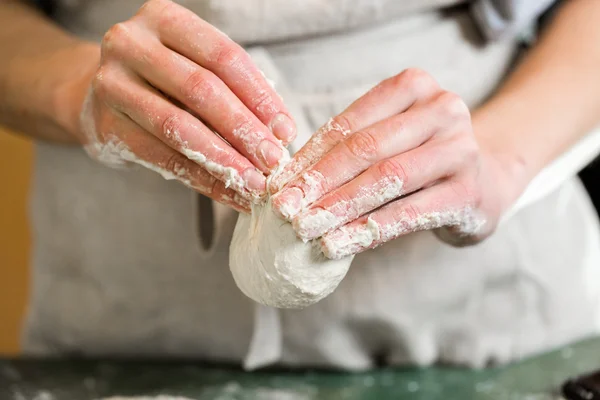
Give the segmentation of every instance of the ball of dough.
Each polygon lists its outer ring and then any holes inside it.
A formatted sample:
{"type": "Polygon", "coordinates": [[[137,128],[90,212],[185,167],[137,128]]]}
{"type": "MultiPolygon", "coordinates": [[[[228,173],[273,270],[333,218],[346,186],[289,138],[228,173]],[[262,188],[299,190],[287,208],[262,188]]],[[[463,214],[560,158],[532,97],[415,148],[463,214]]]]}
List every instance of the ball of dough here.
{"type": "Polygon", "coordinates": [[[329,260],[310,242],[305,243],[296,236],[291,224],[276,216],[269,201],[264,206],[253,206],[252,215],[240,215],[237,222],[230,247],[230,268],[237,285],[243,293],[257,302],[270,306],[281,308],[303,308],[319,301],[331,293],[345,276],[354,257],[349,257],[339,260],[329,260]]]}

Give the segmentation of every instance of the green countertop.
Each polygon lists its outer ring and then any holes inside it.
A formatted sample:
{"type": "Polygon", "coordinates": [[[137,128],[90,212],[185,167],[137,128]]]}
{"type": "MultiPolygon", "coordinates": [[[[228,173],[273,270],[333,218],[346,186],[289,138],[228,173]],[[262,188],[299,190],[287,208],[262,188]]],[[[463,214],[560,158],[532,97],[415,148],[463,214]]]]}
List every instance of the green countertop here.
{"type": "Polygon", "coordinates": [[[593,339],[506,367],[476,371],[441,367],[422,369],[384,369],[368,373],[268,371],[249,373],[233,368],[201,365],[191,362],[113,361],[76,360],[54,361],[0,359],[0,400],[92,400],[109,396],[178,395],[198,400],[263,399],[274,400],[347,399],[484,400],[490,399],[529,400],[557,399],[560,386],[565,380],[600,368],[600,339],[593,339]]]}

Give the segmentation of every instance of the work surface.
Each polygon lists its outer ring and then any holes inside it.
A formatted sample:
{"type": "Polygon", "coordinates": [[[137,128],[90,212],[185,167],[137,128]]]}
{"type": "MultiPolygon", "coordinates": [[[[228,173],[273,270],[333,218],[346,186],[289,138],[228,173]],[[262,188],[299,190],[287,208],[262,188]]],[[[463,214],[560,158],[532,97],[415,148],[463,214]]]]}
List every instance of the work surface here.
{"type": "Polygon", "coordinates": [[[233,368],[200,366],[189,362],[167,362],[51,361],[23,360],[0,360],[0,400],[91,400],[110,396],[177,395],[199,400],[260,399],[276,400],[345,399],[481,400],[486,399],[529,400],[557,399],[559,386],[567,379],[600,368],[600,339],[587,341],[507,367],[477,371],[450,368],[408,369],[385,369],[370,373],[296,372],[277,371],[246,373],[233,368]]]}

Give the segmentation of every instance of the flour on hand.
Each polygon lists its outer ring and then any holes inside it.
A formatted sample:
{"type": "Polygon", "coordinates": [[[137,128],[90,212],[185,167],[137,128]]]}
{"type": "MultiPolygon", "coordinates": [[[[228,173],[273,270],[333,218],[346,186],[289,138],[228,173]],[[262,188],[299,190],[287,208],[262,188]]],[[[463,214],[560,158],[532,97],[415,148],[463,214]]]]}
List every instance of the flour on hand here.
{"type": "Polygon", "coordinates": [[[317,302],[333,292],[346,274],[353,259],[353,255],[339,260],[331,260],[326,258],[317,247],[310,242],[304,242],[298,238],[291,224],[279,218],[273,211],[270,200],[266,204],[253,206],[252,215],[240,215],[237,222],[230,247],[230,268],[236,283],[242,292],[259,303],[279,308],[303,308],[317,302]]]}

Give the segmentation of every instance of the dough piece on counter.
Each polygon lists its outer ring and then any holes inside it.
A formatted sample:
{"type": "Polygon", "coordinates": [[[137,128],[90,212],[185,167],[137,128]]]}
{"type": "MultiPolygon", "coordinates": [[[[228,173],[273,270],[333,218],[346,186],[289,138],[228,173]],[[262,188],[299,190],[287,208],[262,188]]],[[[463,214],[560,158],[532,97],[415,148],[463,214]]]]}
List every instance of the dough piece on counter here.
{"type": "Polygon", "coordinates": [[[240,215],[237,222],[230,247],[230,268],[237,285],[244,294],[262,304],[279,308],[303,308],[317,302],[333,292],[346,274],[353,259],[352,255],[337,261],[328,259],[310,242],[305,243],[296,236],[291,224],[279,218],[273,211],[270,200],[266,204],[253,206],[252,215],[240,215]]]}

